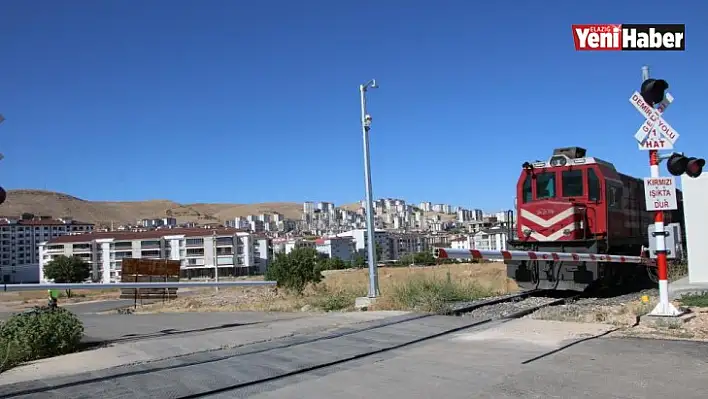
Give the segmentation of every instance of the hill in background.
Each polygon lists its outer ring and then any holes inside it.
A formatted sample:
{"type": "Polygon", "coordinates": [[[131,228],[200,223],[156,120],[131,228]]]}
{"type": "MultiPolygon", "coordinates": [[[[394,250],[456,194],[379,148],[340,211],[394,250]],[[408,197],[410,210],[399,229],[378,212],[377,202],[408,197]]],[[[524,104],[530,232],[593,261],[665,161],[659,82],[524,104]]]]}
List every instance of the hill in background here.
{"type": "Polygon", "coordinates": [[[205,223],[219,222],[240,216],[256,215],[263,213],[279,213],[290,219],[301,219],[302,203],[284,202],[245,204],[182,204],[168,200],[133,201],[128,202],[88,201],[70,195],[50,191],[22,189],[18,190],[8,190],[6,202],[0,205],[0,216],[16,217],[24,213],[56,217],[71,217],[75,220],[107,225],[111,223],[120,224],[134,223],[139,219],[171,216],[177,218],[178,223],[191,222],[205,223]]]}

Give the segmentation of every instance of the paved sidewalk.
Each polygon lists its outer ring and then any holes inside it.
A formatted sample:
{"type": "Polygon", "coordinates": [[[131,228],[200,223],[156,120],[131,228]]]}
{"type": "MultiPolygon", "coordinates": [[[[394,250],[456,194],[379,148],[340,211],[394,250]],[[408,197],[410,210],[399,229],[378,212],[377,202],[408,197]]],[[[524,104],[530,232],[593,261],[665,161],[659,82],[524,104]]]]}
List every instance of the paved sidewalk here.
{"type": "MultiPolygon", "coordinates": [[[[264,323],[224,328],[217,330],[197,331],[181,334],[165,335],[134,341],[120,342],[108,347],[41,360],[6,371],[0,375],[0,384],[6,384],[65,376],[126,365],[150,362],[196,353],[211,351],[261,342],[265,342],[298,334],[308,334],[369,321],[408,314],[404,312],[353,312],[351,313],[331,313],[305,317],[294,317],[285,313],[282,320],[270,320],[264,323]]],[[[120,320],[127,325],[143,315],[124,315],[120,320]]],[[[174,314],[170,316],[188,318],[190,314],[174,314]]],[[[252,318],[260,315],[254,312],[252,318]]],[[[149,317],[157,315],[144,315],[149,317]]]]}

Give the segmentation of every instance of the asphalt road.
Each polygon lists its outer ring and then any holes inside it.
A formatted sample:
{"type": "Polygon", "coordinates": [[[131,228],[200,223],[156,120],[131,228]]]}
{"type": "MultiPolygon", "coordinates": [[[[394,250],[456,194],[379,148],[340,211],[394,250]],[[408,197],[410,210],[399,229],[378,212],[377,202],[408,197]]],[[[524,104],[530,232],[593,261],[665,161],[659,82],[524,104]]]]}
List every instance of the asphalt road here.
{"type": "Polygon", "coordinates": [[[85,334],[84,343],[115,342],[127,342],[140,339],[188,333],[216,331],[216,330],[258,324],[276,320],[281,320],[304,317],[305,314],[281,313],[245,312],[188,312],[180,313],[140,314],[125,315],[113,314],[107,315],[85,314],[78,314],[79,318],[83,321],[85,334]]]}
{"type": "Polygon", "coordinates": [[[400,340],[428,334],[443,324],[460,322],[438,317],[402,326],[398,325],[336,338],[307,343],[305,337],[295,338],[301,342],[271,342],[235,349],[196,354],[186,357],[82,374],[0,386],[0,393],[9,397],[32,394],[49,398],[81,397],[184,398],[211,391],[211,398],[253,397],[258,398],[461,398],[650,398],[705,398],[705,383],[707,375],[708,344],[701,342],[653,340],[583,336],[568,340],[556,331],[548,332],[538,325],[519,323],[505,331],[475,328],[319,369],[313,369],[314,365],[388,346],[400,340]]]}

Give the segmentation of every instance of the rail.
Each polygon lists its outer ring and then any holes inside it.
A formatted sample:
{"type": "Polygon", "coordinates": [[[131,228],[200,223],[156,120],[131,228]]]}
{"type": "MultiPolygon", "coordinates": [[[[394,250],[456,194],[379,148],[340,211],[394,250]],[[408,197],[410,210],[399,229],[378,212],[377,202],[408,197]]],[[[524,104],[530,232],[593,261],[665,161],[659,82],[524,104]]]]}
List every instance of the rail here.
{"type": "Polygon", "coordinates": [[[447,248],[434,248],[434,257],[441,259],[475,259],[498,260],[538,260],[561,261],[609,262],[630,263],[647,263],[648,259],[638,256],[610,255],[601,254],[579,253],[557,252],[519,251],[505,251],[475,250],[447,248]]]}
{"type": "Polygon", "coordinates": [[[54,289],[61,290],[90,290],[113,289],[122,289],[173,288],[223,287],[252,286],[274,286],[278,283],[274,281],[232,281],[230,282],[164,282],[142,283],[138,282],[120,283],[52,283],[30,284],[2,284],[2,290],[7,292],[12,291],[33,291],[54,289]]]}

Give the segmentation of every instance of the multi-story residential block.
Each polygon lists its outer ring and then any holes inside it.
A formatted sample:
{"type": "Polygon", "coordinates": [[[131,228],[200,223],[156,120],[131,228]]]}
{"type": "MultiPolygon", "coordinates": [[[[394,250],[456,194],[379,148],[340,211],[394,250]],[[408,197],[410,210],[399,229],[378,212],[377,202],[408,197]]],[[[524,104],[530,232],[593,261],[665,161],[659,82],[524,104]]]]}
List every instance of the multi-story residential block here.
{"type": "Polygon", "coordinates": [[[274,253],[280,253],[287,254],[291,252],[297,248],[316,248],[316,241],[311,239],[306,239],[299,237],[295,238],[286,238],[274,239],[272,243],[274,253]]]}
{"type": "MultiPolygon", "coordinates": [[[[381,259],[376,259],[379,261],[383,261],[395,259],[395,252],[393,240],[385,230],[376,229],[375,232],[374,242],[379,246],[381,253],[381,259]]],[[[357,253],[368,259],[368,235],[366,229],[355,229],[343,233],[337,234],[337,237],[351,237],[355,242],[355,249],[357,253]]]]}
{"type": "Polygon", "coordinates": [[[247,218],[240,216],[238,216],[233,219],[227,220],[226,220],[224,224],[227,227],[238,229],[250,229],[250,223],[247,219],[247,218]]]}
{"type": "Polygon", "coordinates": [[[143,227],[147,228],[164,227],[177,227],[177,219],[173,217],[165,217],[163,218],[149,218],[138,220],[137,225],[143,227]]]}
{"type": "Polygon", "coordinates": [[[467,250],[474,249],[474,241],[473,236],[461,236],[463,237],[458,237],[450,240],[450,248],[457,249],[462,249],[467,250]]]}
{"type": "Polygon", "coordinates": [[[344,261],[351,261],[355,250],[355,243],[351,237],[328,237],[316,240],[316,250],[320,253],[324,254],[331,258],[338,258],[344,261]]]}
{"type": "Polygon", "coordinates": [[[45,265],[59,255],[80,257],[92,266],[92,280],[106,283],[119,281],[121,276],[122,258],[147,258],[181,260],[182,277],[214,277],[217,266],[219,276],[234,276],[264,273],[271,258],[269,241],[265,236],[254,235],[249,232],[229,228],[213,229],[202,229],[175,228],[167,230],[155,230],[140,232],[106,232],[57,237],[39,244],[39,280],[44,281],[43,270],[45,265]]]}
{"type": "Polygon", "coordinates": [[[49,217],[36,217],[28,213],[19,218],[0,217],[0,273],[3,283],[37,283],[40,258],[38,246],[41,242],[57,237],[72,234],[80,234],[93,231],[94,224],[75,221],[70,218],[53,219],[49,217]]]}
{"type": "Polygon", "coordinates": [[[507,229],[499,227],[496,228],[484,229],[476,233],[473,237],[474,244],[473,249],[486,250],[498,251],[507,249],[507,229]]]}

